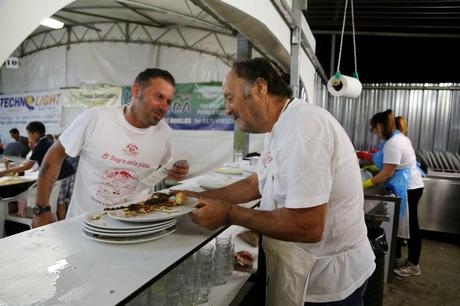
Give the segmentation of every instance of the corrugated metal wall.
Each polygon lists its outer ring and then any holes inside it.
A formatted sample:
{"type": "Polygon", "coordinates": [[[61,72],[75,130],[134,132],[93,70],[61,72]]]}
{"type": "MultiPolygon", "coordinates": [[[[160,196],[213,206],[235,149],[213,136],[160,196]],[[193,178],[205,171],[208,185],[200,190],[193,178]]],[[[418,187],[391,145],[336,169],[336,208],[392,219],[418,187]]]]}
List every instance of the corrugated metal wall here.
{"type": "Polygon", "coordinates": [[[369,122],[372,115],[390,108],[396,116],[404,116],[408,122],[409,128],[408,135],[416,150],[445,151],[460,152],[460,84],[365,84],[361,96],[357,99],[335,98],[328,94],[326,87],[317,75],[316,82],[316,96],[315,103],[320,106],[329,110],[345,129],[350,137],[356,149],[366,150],[376,145],[378,141],[369,130],[369,122]]]}

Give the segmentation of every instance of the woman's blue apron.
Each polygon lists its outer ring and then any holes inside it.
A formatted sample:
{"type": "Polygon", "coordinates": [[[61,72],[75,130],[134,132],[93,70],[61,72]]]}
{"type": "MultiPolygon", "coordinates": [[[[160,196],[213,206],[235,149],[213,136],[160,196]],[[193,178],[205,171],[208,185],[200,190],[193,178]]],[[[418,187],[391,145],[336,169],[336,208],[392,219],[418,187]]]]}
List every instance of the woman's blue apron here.
{"type": "MultiPolygon", "coordinates": [[[[409,239],[409,220],[407,198],[407,190],[411,174],[411,167],[403,167],[405,168],[396,169],[392,177],[384,183],[385,187],[389,189],[397,195],[401,199],[400,206],[399,216],[398,237],[409,239]]],[[[375,164],[380,171],[383,169],[383,149],[388,139],[379,144],[379,151],[374,153],[372,157],[375,164]]],[[[399,131],[395,131],[390,138],[400,133],[399,131]]]]}

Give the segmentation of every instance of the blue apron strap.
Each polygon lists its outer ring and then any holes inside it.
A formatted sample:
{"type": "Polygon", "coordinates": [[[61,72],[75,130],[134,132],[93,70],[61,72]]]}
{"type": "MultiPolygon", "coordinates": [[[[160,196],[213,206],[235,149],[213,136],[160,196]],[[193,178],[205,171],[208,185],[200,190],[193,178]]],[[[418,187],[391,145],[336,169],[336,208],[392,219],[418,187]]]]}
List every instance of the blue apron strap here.
{"type": "Polygon", "coordinates": [[[405,215],[407,202],[407,190],[411,173],[411,167],[406,167],[408,168],[397,169],[392,177],[383,184],[391,190],[401,199],[400,212],[400,219],[405,215]]]}

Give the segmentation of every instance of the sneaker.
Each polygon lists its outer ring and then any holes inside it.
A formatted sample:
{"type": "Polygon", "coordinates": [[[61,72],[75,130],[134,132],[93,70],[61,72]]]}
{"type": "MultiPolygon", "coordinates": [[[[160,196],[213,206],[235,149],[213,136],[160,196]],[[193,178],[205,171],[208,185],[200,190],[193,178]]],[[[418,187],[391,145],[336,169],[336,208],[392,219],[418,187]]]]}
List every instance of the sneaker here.
{"type": "Polygon", "coordinates": [[[395,258],[394,265],[395,269],[399,268],[403,266],[404,266],[405,262],[406,261],[402,258],[395,258]]]}
{"type": "Polygon", "coordinates": [[[399,276],[404,277],[421,275],[421,271],[419,265],[414,265],[408,261],[406,261],[403,266],[402,266],[398,268],[394,269],[394,273],[399,276]]]}

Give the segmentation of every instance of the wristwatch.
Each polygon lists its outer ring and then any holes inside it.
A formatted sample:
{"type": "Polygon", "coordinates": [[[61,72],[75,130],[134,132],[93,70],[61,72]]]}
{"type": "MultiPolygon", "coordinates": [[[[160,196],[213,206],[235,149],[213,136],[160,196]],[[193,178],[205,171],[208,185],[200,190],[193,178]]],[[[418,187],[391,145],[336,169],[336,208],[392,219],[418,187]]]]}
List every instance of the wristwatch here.
{"type": "Polygon", "coordinates": [[[40,206],[36,204],[33,207],[33,211],[34,215],[39,215],[45,212],[51,211],[51,207],[48,205],[44,206],[40,206]]]}

